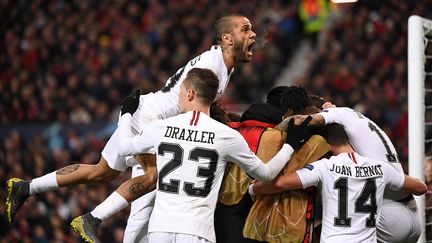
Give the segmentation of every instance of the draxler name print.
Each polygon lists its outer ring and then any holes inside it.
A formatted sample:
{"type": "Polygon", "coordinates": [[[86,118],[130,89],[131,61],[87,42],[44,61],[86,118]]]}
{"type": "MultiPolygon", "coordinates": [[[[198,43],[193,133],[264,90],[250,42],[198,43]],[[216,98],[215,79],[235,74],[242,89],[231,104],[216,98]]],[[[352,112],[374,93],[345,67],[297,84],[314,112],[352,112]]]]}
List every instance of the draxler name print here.
{"type": "Polygon", "coordinates": [[[167,126],[167,128],[165,132],[164,137],[177,139],[186,141],[203,143],[214,144],[215,133],[206,131],[200,131],[189,129],[167,126]]]}

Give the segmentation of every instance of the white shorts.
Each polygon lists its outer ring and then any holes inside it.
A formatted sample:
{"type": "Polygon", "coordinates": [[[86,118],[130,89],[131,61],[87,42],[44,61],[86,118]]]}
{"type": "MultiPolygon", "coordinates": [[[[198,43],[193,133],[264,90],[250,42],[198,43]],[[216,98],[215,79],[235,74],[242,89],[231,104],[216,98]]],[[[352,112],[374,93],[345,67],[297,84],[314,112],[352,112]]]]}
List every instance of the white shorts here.
{"type": "MultiPolygon", "coordinates": [[[[118,129],[116,129],[113,134],[108,141],[101,153],[103,157],[107,162],[110,168],[123,172],[130,166],[136,165],[135,160],[130,160],[131,156],[126,158],[118,155],[118,149],[120,144],[119,139],[118,129]]],[[[157,111],[155,111],[151,104],[153,99],[148,98],[153,97],[154,93],[150,93],[148,94],[140,96],[140,102],[137,111],[133,114],[132,127],[132,131],[134,135],[138,134],[142,130],[142,126],[152,121],[157,119],[157,111]]]]}
{"type": "MultiPolygon", "coordinates": [[[[148,241],[147,235],[148,229],[148,225],[153,208],[155,200],[156,191],[154,190],[148,193],[141,197],[135,200],[131,204],[131,208],[130,213],[124,233],[123,243],[132,243],[136,242],[143,243],[147,243],[148,241]]],[[[145,174],[141,166],[132,166],[132,178],[145,174]]]]}
{"type": "Polygon", "coordinates": [[[149,240],[150,243],[211,243],[211,242],[201,237],[189,234],[176,233],[168,232],[150,232],[148,236],[149,240]]]}
{"type": "Polygon", "coordinates": [[[378,242],[398,243],[399,242],[407,243],[416,242],[420,236],[421,232],[421,226],[420,215],[417,208],[415,200],[412,200],[408,202],[388,202],[383,204],[379,221],[377,227],[377,236],[378,242]]]}
{"type": "Polygon", "coordinates": [[[148,243],[148,236],[147,238],[148,228],[149,218],[152,210],[149,210],[149,212],[141,214],[130,214],[127,223],[124,233],[123,243],[135,243],[137,242],[142,243],[148,243]],[[145,215],[148,214],[147,216],[145,215]]]}

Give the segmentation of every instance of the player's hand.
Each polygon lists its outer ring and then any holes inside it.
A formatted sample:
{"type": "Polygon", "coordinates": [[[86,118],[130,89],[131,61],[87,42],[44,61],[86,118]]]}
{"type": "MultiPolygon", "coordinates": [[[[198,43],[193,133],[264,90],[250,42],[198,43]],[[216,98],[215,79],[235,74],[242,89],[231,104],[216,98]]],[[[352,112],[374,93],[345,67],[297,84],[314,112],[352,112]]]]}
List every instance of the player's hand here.
{"type": "Polygon", "coordinates": [[[323,109],[334,108],[336,107],[336,105],[328,101],[326,102],[322,105],[322,107],[323,109]]]}
{"type": "Polygon", "coordinates": [[[308,115],[293,115],[290,120],[294,120],[294,125],[299,126],[310,116],[308,115]]]}
{"type": "Polygon", "coordinates": [[[294,118],[292,118],[289,122],[287,130],[287,137],[285,141],[288,144],[295,150],[299,148],[311,137],[313,129],[309,126],[308,125],[312,118],[311,116],[307,116],[305,120],[298,126],[294,124],[294,118]]]}
{"type": "Polygon", "coordinates": [[[120,108],[121,112],[121,115],[128,113],[133,114],[137,109],[139,104],[140,90],[138,89],[134,89],[131,94],[122,100],[120,108]]]}

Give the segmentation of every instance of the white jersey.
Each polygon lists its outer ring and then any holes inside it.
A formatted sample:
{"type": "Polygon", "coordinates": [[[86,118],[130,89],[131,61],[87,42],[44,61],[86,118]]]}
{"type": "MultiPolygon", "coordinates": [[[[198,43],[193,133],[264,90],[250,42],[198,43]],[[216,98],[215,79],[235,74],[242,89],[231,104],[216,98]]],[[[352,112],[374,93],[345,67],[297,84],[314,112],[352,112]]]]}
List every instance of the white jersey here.
{"type": "MultiPolygon", "coordinates": [[[[371,120],[360,113],[350,108],[344,107],[337,107],[333,108],[325,109],[321,112],[319,114],[323,116],[325,120],[325,124],[334,123],[342,124],[348,136],[350,144],[358,154],[381,161],[386,161],[398,170],[398,171],[403,172],[402,166],[399,162],[398,156],[395,148],[391,141],[384,131],[380,128],[371,120]]],[[[386,190],[384,194],[384,204],[387,201],[396,201],[407,197],[411,194],[405,192],[399,191],[386,190]]]]}
{"type": "Polygon", "coordinates": [[[170,232],[196,235],[204,238],[211,242],[215,242],[214,223],[213,217],[220,187],[227,161],[235,162],[250,175],[258,179],[267,181],[276,177],[290,157],[293,151],[290,145],[284,145],[277,155],[266,164],[265,164],[250,150],[246,141],[236,130],[214,120],[205,114],[197,111],[191,111],[165,120],[157,120],[144,127],[142,133],[132,138],[125,133],[130,133],[130,114],[123,115],[119,123],[120,137],[125,143],[119,148],[121,155],[129,155],[137,153],[145,153],[150,149],[154,148],[157,155],[158,178],[155,205],[149,222],[149,232],[170,232]]]}
{"type": "Polygon", "coordinates": [[[387,163],[360,156],[356,153],[342,153],[337,156],[333,156],[329,159],[323,159],[310,164],[297,172],[302,184],[303,188],[314,186],[319,186],[321,189],[323,208],[321,242],[376,242],[376,221],[380,213],[383,197],[384,190],[386,186],[393,190],[400,190],[404,182],[404,174],[387,163]]]}
{"type": "Polygon", "coordinates": [[[141,95],[138,109],[133,115],[133,121],[132,126],[135,134],[139,133],[142,129],[142,126],[150,121],[158,119],[164,119],[179,114],[178,97],[180,86],[189,71],[193,68],[206,68],[212,70],[218,78],[219,82],[219,86],[216,98],[217,100],[228,85],[233,69],[228,71],[224,62],[221,47],[217,45],[213,45],[209,50],[189,61],[186,65],[182,67],[172,76],[168,79],[164,87],[160,90],[154,93],[150,93],[146,95],[141,95]]]}

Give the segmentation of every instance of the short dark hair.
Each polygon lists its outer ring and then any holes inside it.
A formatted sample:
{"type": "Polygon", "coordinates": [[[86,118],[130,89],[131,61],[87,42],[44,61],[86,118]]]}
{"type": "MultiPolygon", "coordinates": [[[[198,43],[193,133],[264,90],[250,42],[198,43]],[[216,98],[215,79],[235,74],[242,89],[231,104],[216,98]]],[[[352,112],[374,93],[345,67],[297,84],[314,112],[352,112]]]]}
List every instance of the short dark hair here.
{"type": "Polygon", "coordinates": [[[321,97],[316,95],[309,95],[310,105],[311,106],[318,108],[320,110],[324,109],[322,108],[323,104],[327,101],[325,100],[323,100],[325,99],[321,97]]]}
{"type": "Polygon", "coordinates": [[[342,125],[337,123],[330,123],[323,126],[319,132],[319,134],[325,139],[326,139],[327,143],[333,146],[339,146],[349,144],[348,139],[348,137],[342,125]]]}
{"type": "Polygon", "coordinates": [[[210,109],[210,116],[211,118],[224,124],[228,124],[230,122],[236,122],[240,120],[240,116],[238,114],[227,112],[224,106],[218,101],[215,101],[211,104],[210,109]]]}
{"type": "Polygon", "coordinates": [[[231,33],[234,27],[232,21],[230,20],[234,17],[245,17],[244,15],[237,13],[231,13],[233,14],[226,15],[222,17],[221,17],[217,20],[216,21],[214,25],[214,37],[218,44],[219,43],[222,41],[222,35],[227,33],[231,33]]]}
{"type": "Polygon", "coordinates": [[[202,103],[210,106],[215,99],[218,91],[219,83],[218,78],[212,70],[204,68],[193,68],[188,72],[184,81],[184,85],[189,88],[193,88],[195,90],[197,97],[202,103]]]}
{"type": "Polygon", "coordinates": [[[270,104],[282,110],[281,103],[281,99],[285,90],[289,89],[289,87],[287,86],[278,86],[273,88],[267,93],[266,102],[268,104],[270,104]]]}
{"type": "Polygon", "coordinates": [[[292,85],[294,86],[290,86],[283,90],[282,95],[280,102],[280,108],[285,115],[288,111],[292,113],[291,115],[304,114],[306,109],[309,105],[309,100],[306,89],[304,87],[300,86],[292,85]]]}

